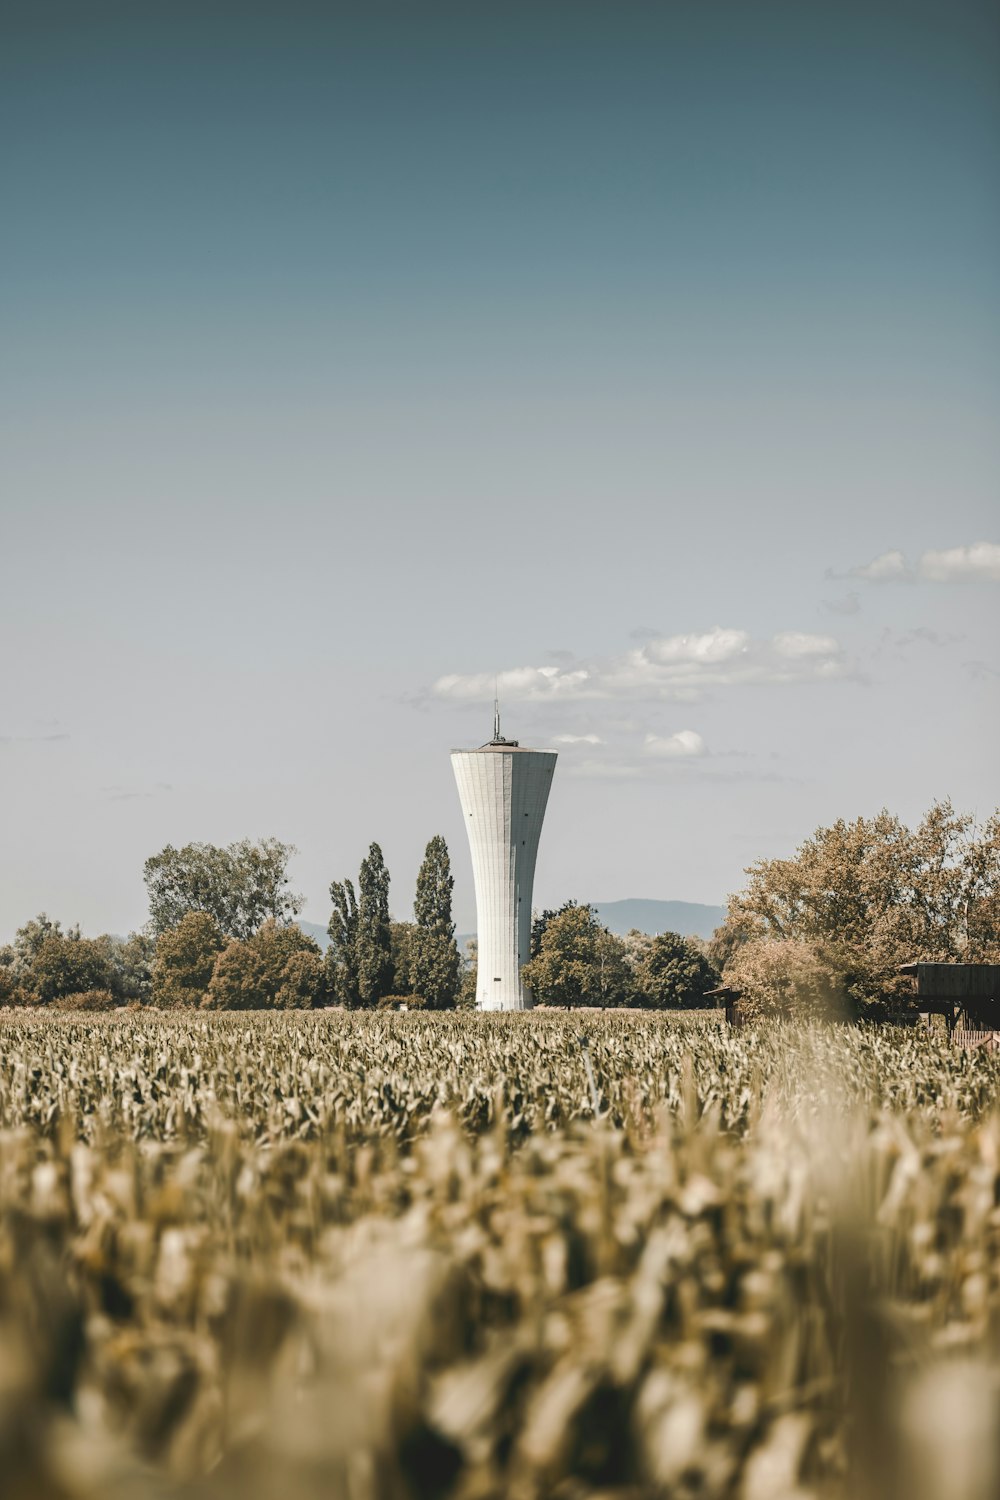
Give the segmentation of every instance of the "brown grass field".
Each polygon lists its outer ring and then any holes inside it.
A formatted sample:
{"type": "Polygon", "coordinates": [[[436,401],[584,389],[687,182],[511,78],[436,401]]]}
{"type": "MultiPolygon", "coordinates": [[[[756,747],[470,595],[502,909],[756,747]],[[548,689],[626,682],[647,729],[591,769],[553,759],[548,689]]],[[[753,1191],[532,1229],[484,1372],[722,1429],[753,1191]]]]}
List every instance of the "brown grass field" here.
{"type": "Polygon", "coordinates": [[[1000,1060],[921,1032],[766,1025],[729,1034],[712,1015],[672,1024],[657,1016],[175,1015],[132,1013],[87,1019],[15,1011],[0,1016],[0,1494],[7,1500],[173,1497],[308,1500],[690,1497],[992,1500],[999,1491],[1000,1347],[1000,1060]]]}

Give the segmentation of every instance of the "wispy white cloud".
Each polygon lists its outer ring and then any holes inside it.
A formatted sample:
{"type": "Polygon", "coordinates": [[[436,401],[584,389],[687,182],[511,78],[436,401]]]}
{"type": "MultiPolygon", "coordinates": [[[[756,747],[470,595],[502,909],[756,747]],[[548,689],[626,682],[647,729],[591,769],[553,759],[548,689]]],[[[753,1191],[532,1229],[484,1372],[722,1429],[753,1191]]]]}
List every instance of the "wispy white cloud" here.
{"type": "Polygon", "coordinates": [[[560,775],[576,779],[685,785],[694,782],[784,782],[792,779],[784,772],[752,761],[756,758],[741,750],[711,751],[700,731],[689,728],[661,734],[633,722],[595,748],[584,742],[587,736],[563,736],[561,741],[571,740],[560,775]],[[746,762],[742,767],[732,765],[734,759],[746,762]]]}
{"type": "Polygon", "coordinates": [[[900,550],[891,550],[879,555],[866,564],[853,567],[849,571],[849,576],[872,582],[880,582],[904,581],[913,577],[900,550]]]}
{"type": "Polygon", "coordinates": [[[918,571],[921,578],[938,582],[983,581],[1000,581],[1000,544],[979,541],[967,546],[961,546],[941,551],[925,551],[918,562],[918,571]]]}
{"type": "Polygon", "coordinates": [[[643,743],[643,750],[646,755],[671,758],[703,757],[707,754],[707,747],[701,735],[694,730],[684,729],[665,737],[651,733],[647,734],[643,743]]]}
{"type": "Polygon", "coordinates": [[[696,664],[695,665],[728,663],[746,655],[751,646],[751,639],[747,631],[717,627],[704,634],[685,634],[651,639],[641,650],[649,660],[664,665],[696,664]]]}
{"type": "Polygon", "coordinates": [[[836,638],[796,631],[781,632],[769,640],[754,640],[746,630],[718,627],[706,632],[652,638],[620,655],[586,662],[575,661],[556,665],[514,667],[499,673],[447,674],[433,683],[432,694],[438,698],[474,702],[490,701],[496,683],[504,701],[564,702],[617,699],[640,701],[667,699],[693,701],[715,689],[737,686],[831,681],[851,676],[851,668],[836,638]]]}
{"type": "Polygon", "coordinates": [[[835,657],[839,649],[837,640],[833,637],[796,632],[784,632],[774,636],[772,645],[779,656],[793,658],[835,657]]]}
{"type": "Polygon", "coordinates": [[[590,733],[585,734],[560,734],[552,737],[553,743],[569,745],[587,745],[594,746],[601,745],[603,741],[600,736],[590,733]]]}
{"type": "Polygon", "coordinates": [[[852,567],[845,575],[828,570],[827,577],[846,577],[876,583],[924,581],[935,582],[1000,581],[1000,544],[982,541],[937,551],[925,550],[911,569],[902,552],[894,549],[881,554],[868,563],[852,567]]]}

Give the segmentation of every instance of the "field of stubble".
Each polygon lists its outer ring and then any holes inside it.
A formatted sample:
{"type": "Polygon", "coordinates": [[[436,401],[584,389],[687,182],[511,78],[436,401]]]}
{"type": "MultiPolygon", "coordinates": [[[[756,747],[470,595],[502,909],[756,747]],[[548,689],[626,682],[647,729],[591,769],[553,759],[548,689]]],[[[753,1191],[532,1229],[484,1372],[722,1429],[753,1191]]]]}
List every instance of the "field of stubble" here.
{"type": "Polygon", "coordinates": [[[1000,1061],[920,1033],[767,1026],[729,1034],[713,1019],[595,1016],[162,1016],[146,1013],[88,1019],[9,1012],[0,1017],[0,1489],[6,1500],[178,1497],[308,1500],[690,1497],[992,1500],[1000,1488],[996,1435],[1000,1411],[1000,1061]]]}

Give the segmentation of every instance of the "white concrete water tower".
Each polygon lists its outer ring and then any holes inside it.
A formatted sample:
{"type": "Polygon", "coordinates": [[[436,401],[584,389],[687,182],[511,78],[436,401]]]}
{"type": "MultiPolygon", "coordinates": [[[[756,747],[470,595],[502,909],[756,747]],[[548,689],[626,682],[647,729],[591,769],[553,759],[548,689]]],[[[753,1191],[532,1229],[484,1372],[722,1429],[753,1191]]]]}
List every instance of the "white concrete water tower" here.
{"type": "Polygon", "coordinates": [[[476,1004],[478,1010],[524,1010],[532,1007],[531,995],[519,973],[529,956],[533,878],[542,823],[557,758],[556,752],[527,749],[501,736],[498,710],[494,717],[494,739],[476,750],[454,750],[451,756],[472,855],[477,911],[478,965],[476,1004]]]}

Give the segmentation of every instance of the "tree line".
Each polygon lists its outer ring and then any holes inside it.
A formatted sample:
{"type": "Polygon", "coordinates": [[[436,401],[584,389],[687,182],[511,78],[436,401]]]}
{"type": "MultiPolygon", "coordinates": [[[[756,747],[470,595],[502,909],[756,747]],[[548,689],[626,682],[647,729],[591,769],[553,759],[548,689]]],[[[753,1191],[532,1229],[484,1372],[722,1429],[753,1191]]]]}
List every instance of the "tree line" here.
{"type": "Polygon", "coordinates": [[[522,967],[522,976],[536,1003],[551,1006],[624,1007],[650,1009],[702,1008],[707,993],[720,984],[720,975],[708,955],[706,945],[696,938],[668,932],[652,936],[633,929],[624,938],[609,931],[600,921],[593,907],[570,901],[557,910],[544,910],[533,920],[529,961],[522,967]]]}
{"type": "Polygon", "coordinates": [[[287,866],[294,849],[276,839],[244,840],[224,848],[197,842],[179,849],[169,846],[146,861],[144,872],[150,915],[145,929],[124,939],[106,934],[90,940],[42,914],[19,929],[13,943],[0,948],[0,1004],[50,1005],[68,1009],[106,1009],[129,1004],[225,1010],[313,1008],[336,1004],[362,1009],[405,1004],[412,1008],[448,1009],[459,1001],[464,973],[451,914],[453,880],[446,841],[438,835],[428,843],[417,879],[413,922],[392,922],[389,915],[389,877],[379,844],[372,843],[356,881],[334,881],[327,953],[294,922],[304,902],[290,887],[287,866]]]}
{"type": "MultiPolygon", "coordinates": [[[[571,902],[535,915],[524,976],[536,1002],[551,1006],[699,1008],[720,984],[737,992],[749,1014],[820,1014],[877,1019],[912,1004],[912,982],[898,972],[909,961],[1000,962],[1000,812],[981,825],[946,801],[936,803],[913,830],[887,812],[819,829],[788,859],[761,860],[748,868],[745,889],[730,898],[726,921],[707,942],[673,933],[617,936],[602,925],[592,907],[571,902]]],[[[388,871],[379,844],[372,843],[356,878],[333,881],[327,953],[294,922],[304,902],[290,887],[287,867],[293,848],[275,839],[168,847],[145,862],[150,917],[145,930],[122,938],[107,935],[89,939],[42,914],[19,929],[12,944],[0,947],[0,1004],[102,1009],[131,1004],[214,1009],[298,1009],[332,1005],[442,1009],[475,1005],[475,945],[459,954],[452,917],[453,881],[447,844],[439,835],[427,844],[415,887],[412,922],[390,919],[388,871]]]]}
{"type": "MultiPolygon", "coordinates": [[[[166,848],[146,861],[143,873],[149,902],[147,928],[124,939],[108,935],[89,939],[42,914],[19,929],[13,943],[0,950],[0,1003],[100,1010],[131,1004],[214,1010],[299,1009],[338,1005],[353,1009],[398,1008],[441,1010],[475,1005],[476,956],[474,939],[464,957],[458,950],[452,913],[453,879],[446,840],[436,835],[427,845],[417,877],[411,921],[393,921],[389,911],[390,878],[380,846],[372,843],[356,877],[332,881],[327,952],[295,924],[303,899],[290,888],[287,869],[292,847],[272,838],[220,847],[202,843],[166,848]]],[[[614,936],[600,923],[593,908],[572,903],[536,914],[525,978],[540,1004],[666,1007],[698,1005],[719,977],[696,940],[674,934],[614,936]]]]}

